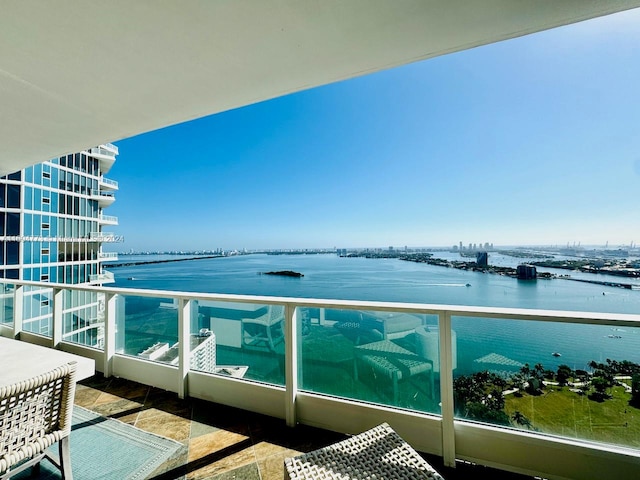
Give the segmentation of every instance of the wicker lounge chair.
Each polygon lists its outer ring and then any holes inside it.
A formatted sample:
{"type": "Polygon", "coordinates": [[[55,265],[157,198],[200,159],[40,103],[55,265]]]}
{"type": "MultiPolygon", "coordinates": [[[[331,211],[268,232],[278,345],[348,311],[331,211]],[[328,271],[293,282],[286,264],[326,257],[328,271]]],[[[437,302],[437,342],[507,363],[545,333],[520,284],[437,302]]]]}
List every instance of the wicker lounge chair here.
{"type": "Polygon", "coordinates": [[[384,423],[376,427],[337,443],[318,450],[295,457],[285,459],[285,480],[352,480],[367,479],[390,480],[443,480],[436,470],[425,460],[387,424],[384,423]]]}
{"type": "Polygon", "coordinates": [[[44,374],[10,385],[0,386],[0,480],[4,480],[31,467],[38,469],[41,461],[46,458],[61,470],[63,480],[72,480],[69,444],[69,435],[71,430],[72,414],[76,382],[76,362],[71,362],[44,374]],[[59,441],[59,459],[51,455],[45,449],[59,441]]]}

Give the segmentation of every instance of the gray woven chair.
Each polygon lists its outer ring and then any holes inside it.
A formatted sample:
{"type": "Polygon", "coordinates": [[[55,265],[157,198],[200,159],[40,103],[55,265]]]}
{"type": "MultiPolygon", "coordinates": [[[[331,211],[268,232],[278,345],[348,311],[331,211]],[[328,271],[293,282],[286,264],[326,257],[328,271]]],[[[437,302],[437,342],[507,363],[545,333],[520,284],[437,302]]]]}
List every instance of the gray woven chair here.
{"type": "Polygon", "coordinates": [[[285,480],[291,480],[423,480],[443,480],[439,473],[391,428],[386,422],[376,427],[337,443],[315,451],[290,458],[285,458],[285,480]]]}
{"type": "Polygon", "coordinates": [[[38,469],[41,461],[46,458],[61,470],[63,480],[72,480],[69,444],[76,380],[76,362],[71,362],[44,374],[10,385],[0,386],[0,480],[5,480],[31,467],[38,469]],[[59,442],[59,458],[46,451],[47,447],[59,442]]]}

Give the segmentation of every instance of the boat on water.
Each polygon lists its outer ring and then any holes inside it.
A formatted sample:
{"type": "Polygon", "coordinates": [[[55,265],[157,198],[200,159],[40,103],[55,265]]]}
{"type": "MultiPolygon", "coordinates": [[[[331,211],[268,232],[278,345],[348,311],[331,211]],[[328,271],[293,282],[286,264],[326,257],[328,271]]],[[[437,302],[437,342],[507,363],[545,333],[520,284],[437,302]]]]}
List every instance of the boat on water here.
{"type": "Polygon", "coordinates": [[[554,352],[553,351],[552,356],[556,357],[560,357],[562,355],[558,352],[554,352]]]}

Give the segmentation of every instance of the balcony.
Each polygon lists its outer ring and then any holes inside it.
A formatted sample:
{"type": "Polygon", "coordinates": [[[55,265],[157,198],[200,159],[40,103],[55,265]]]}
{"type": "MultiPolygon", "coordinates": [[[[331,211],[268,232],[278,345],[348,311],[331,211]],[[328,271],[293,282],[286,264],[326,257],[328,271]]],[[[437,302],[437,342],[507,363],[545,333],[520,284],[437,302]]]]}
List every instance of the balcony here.
{"type": "Polygon", "coordinates": [[[91,190],[91,199],[96,200],[101,208],[109,207],[115,200],[115,196],[113,192],[109,191],[107,192],[99,190],[91,190]]]}
{"type": "Polygon", "coordinates": [[[101,190],[118,190],[119,186],[118,182],[114,180],[101,176],[99,179],[99,185],[101,190]]]}
{"type": "Polygon", "coordinates": [[[98,259],[104,261],[117,261],[118,259],[118,253],[116,252],[99,252],[98,255],[98,259]]]}
{"type": "MultiPolygon", "coordinates": [[[[477,372],[519,372],[523,365],[508,357],[509,340],[518,339],[544,363],[570,361],[575,352],[594,353],[579,338],[583,336],[601,341],[611,330],[622,331],[631,343],[640,340],[640,315],[629,315],[377,302],[340,301],[88,287],[45,284],[54,291],[50,313],[49,336],[26,331],[22,312],[11,307],[25,304],[26,289],[43,284],[13,281],[5,291],[5,315],[0,322],[0,334],[55,347],[92,357],[108,383],[111,376],[171,392],[182,398],[223,404],[282,419],[288,425],[310,425],[341,433],[356,433],[385,420],[417,450],[441,458],[444,465],[452,466],[459,460],[542,477],[585,478],[636,478],[640,467],[640,447],[631,416],[624,418],[596,422],[598,409],[614,407],[616,396],[625,395],[624,378],[611,388],[613,398],[600,403],[581,395],[577,380],[565,387],[550,384],[541,396],[530,395],[522,384],[519,397],[505,388],[492,398],[505,397],[505,411],[516,408],[534,423],[517,423],[511,412],[504,423],[476,419],[455,404],[462,392],[459,379],[477,372]],[[62,322],[62,309],[56,307],[57,290],[82,290],[104,294],[104,346],[97,347],[63,341],[69,334],[62,322]],[[211,329],[215,350],[209,356],[217,366],[214,373],[191,364],[193,335],[211,329]],[[572,431],[543,421],[545,407],[539,403],[551,395],[559,401],[569,400],[569,410],[558,415],[576,420],[572,431]],[[562,360],[539,348],[549,331],[562,347],[562,360]],[[163,344],[179,353],[165,362],[162,355],[145,358],[140,354],[161,349],[163,344]],[[587,407],[594,426],[584,429],[580,416],[587,407]],[[486,333],[472,336],[470,326],[486,333]]],[[[602,358],[622,347],[621,339],[613,338],[602,358]]],[[[491,402],[492,391],[478,406],[491,402]]],[[[636,412],[627,406],[623,415],[636,412]]]]}
{"type": "Polygon", "coordinates": [[[94,274],[89,276],[89,283],[94,284],[98,284],[113,283],[115,282],[115,278],[113,273],[108,271],[104,271],[99,274],[94,274]]]}
{"type": "Polygon", "coordinates": [[[103,225],[118,225],[118,217],[108,215],[100,214],[98,218],[99,223],[103,225]]]}
{"type": "Polygon", "coordinates": [[[115,162],[116,158],[115,158],[118,153],[118,149],[114,145],[108,144],[97,147],[90,148],[87,153],[91,156],[95,158],[99,161],[100,172],[103,174],[107,174],[115,162]]]}

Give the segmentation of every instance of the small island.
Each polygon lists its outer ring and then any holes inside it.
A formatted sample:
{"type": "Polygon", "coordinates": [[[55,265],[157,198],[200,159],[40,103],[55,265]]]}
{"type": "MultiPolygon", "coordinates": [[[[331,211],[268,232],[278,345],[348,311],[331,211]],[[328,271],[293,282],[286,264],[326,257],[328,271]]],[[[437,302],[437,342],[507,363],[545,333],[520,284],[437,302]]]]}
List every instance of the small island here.
{"type": "Polygon", "coordinates": [[[280,271],[264,272],[265,275],[272,275],[285,276],[299,278],[304,276],[304,275],[298,272],[287,270],[283,271],[280,271]]]}

